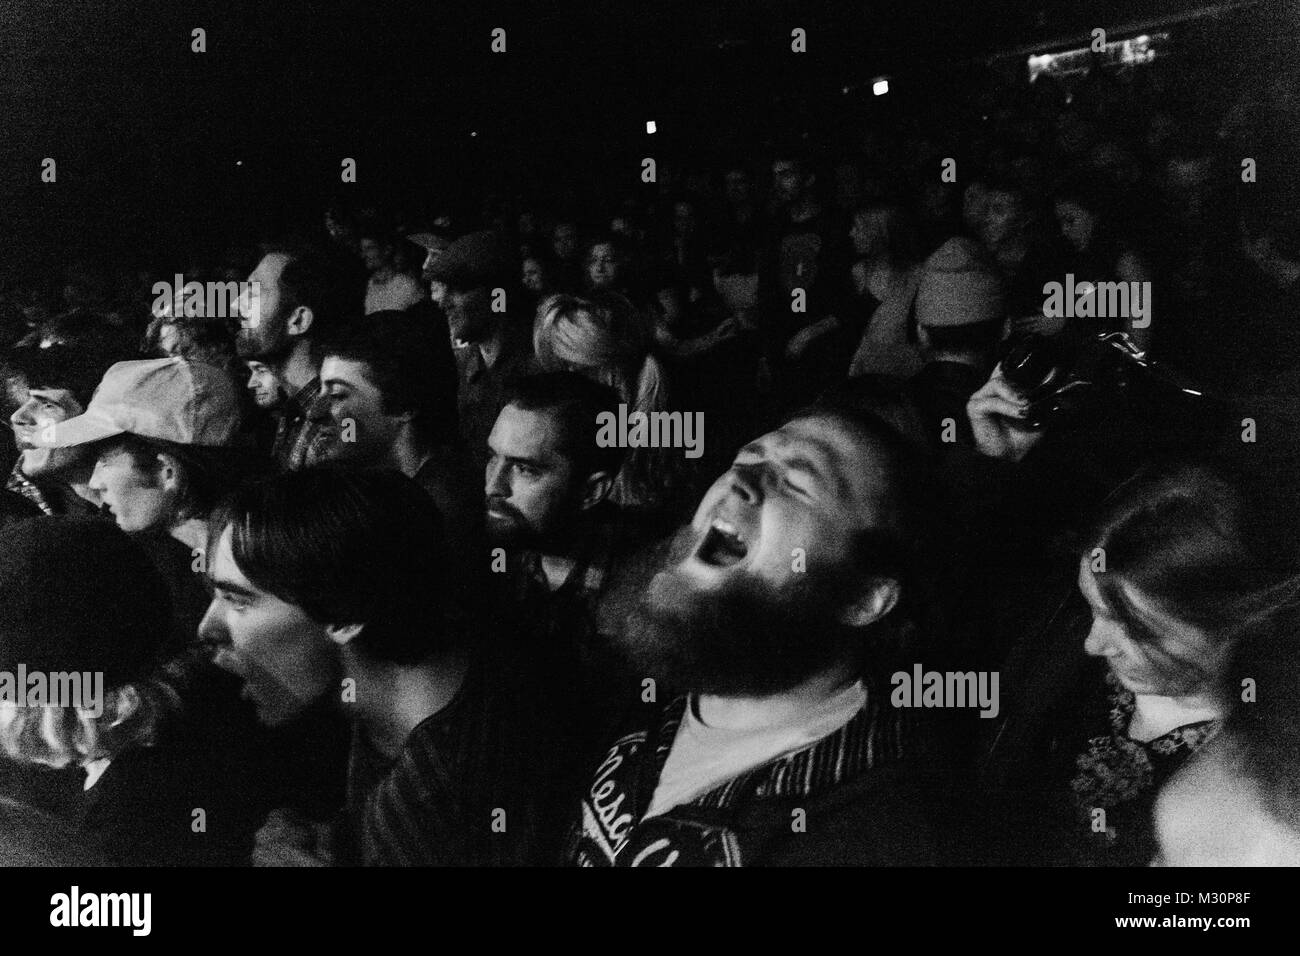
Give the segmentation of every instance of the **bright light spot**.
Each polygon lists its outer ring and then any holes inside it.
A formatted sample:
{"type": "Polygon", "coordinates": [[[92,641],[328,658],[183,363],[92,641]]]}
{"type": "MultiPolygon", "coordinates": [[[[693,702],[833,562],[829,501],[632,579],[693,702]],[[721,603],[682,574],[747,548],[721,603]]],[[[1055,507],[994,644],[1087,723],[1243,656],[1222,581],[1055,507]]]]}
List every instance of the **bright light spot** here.
{"type": "Polygon", "coordinates": [[[889,90],[889,83],[887,79],[882,78],[874,81],[872,85],[872,89],[873,95],[879,96],[887,94],[889,90]]]}
{"type": "Polygon", "coordinates": [[[240,161],[236,161],[235,165],[238,166],[242,166],[243,164],[241,159],[240,161]]]}
{"type": "Polygon", "coordinates": [[[646,134],[654,134],[657,130],[657,126],[655,121],[651,120],[646,122],[646,134]]]}
{"type": "Polygon", "coordinates": [[[470,136],[473,137],[477,137],[477,131],[471,131],[470,136]]]}

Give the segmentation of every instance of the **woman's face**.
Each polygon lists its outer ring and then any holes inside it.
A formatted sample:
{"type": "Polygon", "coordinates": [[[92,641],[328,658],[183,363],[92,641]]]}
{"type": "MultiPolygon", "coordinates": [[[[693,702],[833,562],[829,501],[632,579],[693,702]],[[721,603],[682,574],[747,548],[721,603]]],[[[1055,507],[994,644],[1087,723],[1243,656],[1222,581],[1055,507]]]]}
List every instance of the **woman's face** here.
{"type": "Polygon", "coordinates": [[[107,448],[97,459],[89,484],[90,490],[98,494],[103,505],[107,507],[122,530],[131,533],[153,530],[168,530],[175,510],[177,494],[172,482],[160,480],[160,476],[138,468],[132,455],[124,448],[107,448]]]}
{"type": "Polygon", "coordinates": [[[1090,244],[1097,220],[1093,214],[1076,203],[1067,201],[1057,201],[1055,205],[1055,214],[1061,233],[1077,251],[1083,252],[1090,244]]]}
{"type": "Polygon", "coordinates": [[[1204,686],[1189,686],[1185,679],[1176,679],[1169,674],[1170,667],[1183,663],[1195,666],[1211,676],[1222,672],[1226,655],[1207,634],[1174,618],[1127,582],[1120,582],[1128,604],[1143,621],[1149,631],[1159,637],[1159,649],[1144,641],[1138,641],[1129,631],[1129,625],[1113,613],[1103,599],[1089,561],[1086,557],[1080,563],[1079,586],[1092,611],[1093,623],[1083,645],[1088,655],[1105,658],[1119,682],[1135,694],[1168,697],[1185,697],[1210,690],[1204,686]]]}

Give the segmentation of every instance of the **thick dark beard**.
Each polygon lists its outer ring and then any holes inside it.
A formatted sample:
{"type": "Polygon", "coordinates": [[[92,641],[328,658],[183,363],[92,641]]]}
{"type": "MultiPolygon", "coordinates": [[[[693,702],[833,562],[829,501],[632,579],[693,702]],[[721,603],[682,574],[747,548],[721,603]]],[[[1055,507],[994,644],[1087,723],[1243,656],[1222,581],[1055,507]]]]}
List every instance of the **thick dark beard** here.
{"type": "Polygon", "coordinates": [[[674,587],[675,565],[666,570],[642,598],[615,639],[618,649],[627,657],[637,675],[653,677],[674,691],[734,696],[764,696],[789,690],[838,661],[862,660],[867,636],[864,630],[846,627],[836,618],[845,590],[831,575],[806,572],[785,592],[776,591],[764,582],[745,576],[717,591],[701,592],[685,582],[674,587]],[[672,603],[656,597],[670,594],[672,603]]]}
{"type": "Polygon", "coordinates": [[[278,369],[289,355],[294,343],[288,333],[285,321],[287,314],[286,310],[280,309],[277,314],[263,319],[258,330],[246,330],[242,328],[236,333],[236,351],[239,357],[246,360],[258,361],[278,369]],[[268,339],[264,339],[261,334],[269,328],[277,331],[268,339]]]}

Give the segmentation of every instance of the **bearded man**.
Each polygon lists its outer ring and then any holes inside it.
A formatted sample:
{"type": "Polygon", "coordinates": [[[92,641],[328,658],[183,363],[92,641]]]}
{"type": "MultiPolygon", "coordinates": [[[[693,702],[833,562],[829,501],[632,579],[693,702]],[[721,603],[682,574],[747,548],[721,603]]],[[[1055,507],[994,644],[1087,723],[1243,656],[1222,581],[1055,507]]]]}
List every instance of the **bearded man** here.
{"type": "Polygon", "coordinates": [[[332,437],[319,378],[320,357],[315,347],[336,325],[361,313],[360,295],[341,279],[347,273],[318,251],[284,248],[268,251],[251,274],[238,303],[240,322],[237,344],[240,357],[267,365],[284,387],[286,395],[271,454],[280,472],[298,470],[313,463],[322,453],[322,444],[332,437]]]}
{"type": "Polygon", "coordinates": [[[923,749],[910,720],[889,702],[887,661],[907,608],[916,555],[911,454],[901,438],[876,417],[840,409],[814,407],[741,449],[730,469],[708,489],[689,526],[681,530],[665,567],[654,577],[618,640],[648,690],[671,687],[683,695],[641,712],[639,724],[614,742],[582,797],[581,820],[572,832],[566,861],[583,866],[906,865],[935,862],[911,758],[923,749]]]}

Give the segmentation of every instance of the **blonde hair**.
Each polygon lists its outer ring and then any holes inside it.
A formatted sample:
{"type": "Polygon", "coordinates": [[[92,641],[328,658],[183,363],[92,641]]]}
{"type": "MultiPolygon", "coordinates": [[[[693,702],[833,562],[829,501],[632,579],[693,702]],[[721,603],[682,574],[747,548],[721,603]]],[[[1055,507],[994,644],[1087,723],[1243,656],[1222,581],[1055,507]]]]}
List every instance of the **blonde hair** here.
{"type": "MultiPolygon", "coordinates": [[[[582,297],[569,294],[550,295],[539,304],[532,338],[537,361],[543,371],[575,371],[614,389],[628,410],[649,413],[668,410],[668,390],[666,369],[655,351],[652,322],[621,294],[605,291],[582,297]]],[[[611,500],[625,507],[655,507],[664,501],[667,489],[676,483],[680,466],[674,449],[654,448],[632,448],[628,454],[614,484],[611,500]]]]}
{"type": "Polygon", "coordinates": [[[22,706],[10,701],[0,701],[0,751],[13,761],[62,769],[70,765],[83,766],[91,761],[113,757],[131,747],[152,745],[154,741],[154,722],[135,687],[128,684],[105,694],[103,712],[96,717],[91,709],[50,705],[22,706]]]}

